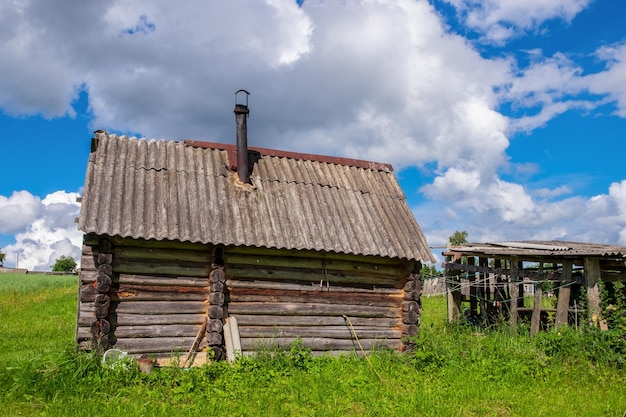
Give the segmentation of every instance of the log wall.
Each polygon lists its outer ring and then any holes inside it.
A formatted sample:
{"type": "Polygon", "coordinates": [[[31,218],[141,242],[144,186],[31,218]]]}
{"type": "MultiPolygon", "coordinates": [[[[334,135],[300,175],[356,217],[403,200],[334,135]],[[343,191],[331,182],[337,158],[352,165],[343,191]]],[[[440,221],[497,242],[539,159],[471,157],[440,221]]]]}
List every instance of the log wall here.
{"type": "Polygon", "coordinates": [[[300,253],[296,256],[284,251],[281,257],[272,256],[272,252],[258,249],[244,254],[239,247],[225,252],[228,299],[228,314],[237,318],[243,352],[287,347],[299,337],[305,347],[317,353],[331,350],[335,353],[345,353],[381,347],[403,351],[409,344],[408,336],[416,336],[420,310],[415,299],[422,287],[409,278],[411,265],[378,259],[365,262],[361,259],[340,256],[320,258],[314,255],[306,256],[300,253]]]}
{"type": "Polygon", "coordinates": [[[421,308],[421,283],[419,276],[410,274],[416,266],[411,262],[384,258],[351,256],[310,252],[246,248],[219,248],[225,265],[223,269],[215,269],[211,262],[216,251],[215,246],[175,242],[149,241],[87,235],[84,240],[81,269],[76,339],[83,348],[118,348],[135,355],[147,353],[163,356],[189,351],[207,317],[206,333],[198,349],[211,348],[217,354],[223,341],[222,322],[229,315],[237,318],[242,349],[246,354],[264,348],[286,347],[298,338],[315,353],[331,351],[341,353],[384,347],[396,350],[411,348],[411,338],[417,335],[421,308]],[[103,338],[102,326],[93,325],[106,319],[108,334],[103,338]],[[104,294],[108,302],[106,310],[100,305],[104,294]]]}
{"type": "MultiPolygon", "coordinates": [[[[116,348],[134,354],[149,353],[165,357],[177,352],[188,352],[207,313],[209,294],[208,278],[213,247],[206,245],[198,245],[169,242],[157,242],[86,235],[84,241],[81,263],[79,300],[76,339],[80,346],[86,349],[97,347],[101,349],[116,348]],[[106,293],[109,303],[106,315],[99,319],[99,306],[95,299],[102,293],[98,291],[103,269],[110,274],[110,287],[106,293]],[[110,329],[106,338],[96,336],[93,323],[98,320],[106,320],[110,329]],[[102,267],[102,260],[108,261],[109,267],[102,267]],[[103,249],[109,249],[108,255],[104,257],[103,249]],[[99,345],[93,345],[100,339],[99,345]],[[105,241],[110,244],[102,246],[105,241]]],[[[205,340],[199,348],[206,346],[205,340]]]]}

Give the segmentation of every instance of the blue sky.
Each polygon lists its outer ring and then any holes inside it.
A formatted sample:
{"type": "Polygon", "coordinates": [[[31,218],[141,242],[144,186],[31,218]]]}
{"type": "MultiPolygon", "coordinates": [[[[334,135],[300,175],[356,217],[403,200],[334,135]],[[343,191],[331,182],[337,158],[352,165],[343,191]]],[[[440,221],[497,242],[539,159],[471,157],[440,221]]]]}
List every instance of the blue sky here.
{"type": "Polygon", "coordinates": [[[14,266],[19,256],[20,267],[47,269],[59,255],[79,256],[81,236],[75,225],[92,132],[98,129],[143,137],[234,142],[233,93],[242,87],[251,92],[249,131],[251,145],[304,152],[344,156],[392,163],[409,202],[431,245],[442,245],[455,230],[467,230],[471,241],[550,239],[626,244],[626,176],[622,161],[626,145],[626,3],[615,0],[539,0],[514,2],[505,0],[390,0],[338,2],[280,0],[213,2],[190,1],[181,6],[163,2],[118,0],[100,4],[61,0],[53,5],[43,0],[0,4],[0,133],[0,249],[7,254],[6,266],[14,266]]]}

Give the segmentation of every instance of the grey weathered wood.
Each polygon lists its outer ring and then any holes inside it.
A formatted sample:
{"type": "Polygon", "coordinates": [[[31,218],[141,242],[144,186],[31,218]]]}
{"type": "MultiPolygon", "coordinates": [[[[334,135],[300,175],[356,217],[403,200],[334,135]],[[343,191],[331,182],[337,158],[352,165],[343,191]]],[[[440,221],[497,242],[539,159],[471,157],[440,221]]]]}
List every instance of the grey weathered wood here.
{"type": "MultiPolygon", "coordinates": [[[[266,315],[253,315],[237,314],[236,316],[240,327],[252,325],[273,326],[341,326],[346,324],[346,320],[341,315],[333,316],[288,316],[266,315]]],[[[400,318],[381,318],[359,317],[350,317],[353,326],[387,327],[389,328],[402,326],[402,322],[400,318]]],[[[234,314],[230,311],[230,315],[234,314]]]]}
{"type": "Polygon", "coordinates": [[[587,294],[588,311],[588,315],[592,325],[597,326],[599,325],[601,319],[600,288],[599,290],[600,273],[599,262],[598,258],[586,257],[584,259],[584,275],[587,294]]]}
{"type": "Polygon", "coordinates": [[[307,304],[297,303],[247,303],[233,303],[229,304],[229,314],[248,314],[279,315],[287,316],[296,315],[343,315],[365,317],[398,317],[400,309],[396,308],[369,306],[328,304],[312,303],[307,304]]]}
{"type": "Polygon", "coordinates": [[[251,280],[233,279],[227,279],[226,284],[229,289],[238,288],[272,289],[283,290],[306,291],[333,292],[347,292],[364,293],[387,294],[402,294],[402,290],[390,286],[384,287],[376,287],[366,288],[354,286],[339,285],[327,286],[323,284],[320,285],[320,280],[313,281],[305,283],[297,283],[285,281],[251,280]]]}
{"type": "Polygon", "coordinates": [[[298,303],[347,304],[392,307],[400,306],[401,298],[399,294],[371,294],[340,292],[321,292],[313,290],[304,291],[278,290],[272,289],[230,288],[230,299],[231,303],[244,302],[285,302],[298,303]]]}
{"type": "Polygon", "coordinates": [[[182,262],[203,263],[208,264],[211,260],[211,252],[195,250],[184,249],[177,247],[170,248],[126,246],[119,246],[114,248],[113,252],[116,258],[120,258],[138,260],[154,260],[163,261],[182,262]]]}
{"type": "MultiPolygon", "coordinates": [[[[317,337],[339,339],[354,339],[352,329],[347,325],[343,326],[311,326],[313,327],[297,326],[239,326],[239,331],[242,338],[250,338],[261,337],[265,338],[280,337],[317,337]]],[[[359,326],[353,326],[358,338],[368,339],[400,339],[402,334],[401,330],[390,328],[378,328],[359,326]]]]}
{"type": "MultiPolygon", "coordinates": [[[[446,277],[447,301],[447,309],[448,323],[457,322],[460,320],[461,312],[461,297],[460,282],[454,282],[453,278],[455,274],[454,270],[446,267],[445,273],[446,277]]],[[[445,258],[449,264],[452,261],[453,257],[449,256],[445,258]]]]}
{"type": "Polygon", "coordinates": [[[531,318],[531,322],[530,335],[533,336],[537,334],[540,330],[541,318],[541,298],[542,292],[541,288],[539,284],[535,285],[534,301],[533,310],[531,318]]]}
{"type": "MultiPolygon", "coordinates": [[[[188,337],[168,337],[146,338],[117,338],[113,347],[123,350],[129,353],[157,353],[161,352],[182,353],[186,352],[194,341],[194,336],[188,337]]],[[[201,342],[199,347],[200,349],[207,346],[206,340],[201,342]]]]}
{"type": "Polygon", "coordinates": [[[120,285],[119,289],[111,294],[112,301],[119,301],[124,302],[132,300],[135,301],[198,301],[203,302],[208,298],[209,294],[206,289],[197,287],[166,287],[160,286],[156,287],[125,285],[120,285]]]}
{"type": "Polygon", "coordinates": [[[151,286],[162,286],[185,287],[191,287],[208,288],[208,279],[205,277],[201,278],[186,276],[162,277],[147,275],[126,274],[122,273],[119,277],[119,283],[121,284],[151,286]]]}
{"type": "Polygon", "coordinates": [[[413,261],[405,261],[394,258],[384,258],[373,256],[362,256],[346,254],[328,253],[322,254],[316,251],[305,251],[281,249],[254,247],[235,246],[226,249],[224,254],[225,260],[232,254],[261,255],[279,257],[307,257],[318,258],[321,256],[327,260],[338,260],[346,262],[356,262],[371,263],[381,265],[393,265],[405,267],[406,275],[413,267],[413,261]]]}
{"type": "Polygon", "coordinates": [[[571,288],[572,262],[569,260],[564,260],[562,266],[563,276],[563,280],[559,289],[557,300],[557,306],[555,320],[555,327],[557,327],[568,324],[568,313],[570,298],[571,288]]]}
{"type": "Polygon", "coordinates": [[[126,274],[149,275],[163,275],[178,276],[201,277],[207,277],[210,271],[210,265],[206,264],[186,262],[171,262],[140,260],[131,260],[115,258],[112,265],[116,272],[126,274]]]}
{"type": "Polygon", "coordinates": [[[510,274],[509,292],[510,298],[509,306],[510,322],[510,327],[513,329],[517,329],[518,325],[518,305],[519,289],[518,266],[518,257],[512,256],[510,261],[511,265],[510,274]]]}
{"type": "MultiPolygon", "coordinates": [[[[143,338],[166,337],[195,337],[198,330],[198,325],[194,324],[162,324],[158,325],[143,325],[117,326],[114,330],[114,335],[119,338],[143,338]]],[[[79,335],[84,336],[86,332],[87,328],[83,327],[79,327],[79,335]]]]}
{"type": "Polygon", "coordinates": [[[398,263],[391,264],[341,260],[342,259],[324,259],[317,257],[301,257],[297,256],[281,257],[274,254],[270,255],[259,255],[236,253],[232,253],[226,256],[227,263],[233,265],[251,265],[255,267],[276,267],[299,268],[324,271],[346,271],[357,272],[364,275],[387,275],[397,279],[406,276],[407,270],[398,263]]]}
{"type": "MultiPolygon", "coordinates": [[[[199,312],[190,314],[156,314],[148,315],[139,313],[135,314],[111,313],[108,318],[112,325],[138,326],[149,325],[166,325],[171,324],[175,325],[184,324],[193,324],[195,325],[200,324],[205,314],[199,312]]],[[[78,324],[80,326],[87,326],[95,318],[93,308],[81,308],[81,315],[78,324]]]]}
{"type": "MultiPolygon", "coordinates": [[[[241,338],[242,351],[252,351],[270,348],[287,348],[297,340],[301,340],[303,347],[318,351],[333,350],[361,350],[356,340],[324,338],[304,338],[286,337],[284,338],[241,338]]],[[[399,351],[403,343],[398,339],[359,339],[360,344],[366,351],[378,347],[384,347],[399,351]]]]}
{"type": "Polygon", "coordinates": [[[166,302],[168,301],[126,301],[115,306],[115,312],[119,314],[122,313],[139,313],[148,315],[151,314],[189,314],[202,312],[206,312],[208,304],[204,302],[192,301],[166,302]]]}
{"type": "Polygon", "coordinates": [[[246,267],[234,265],[228,269],[228,275],[232,277],[262,279],[303,281],[310,282],[329,282],[331,286],[337,283],[352,283],[376,285],[387,286],[401,286],[400,279],[386,276],[365,276],[349,272],[341,273],[334,271],[329,271],[325,273],[319,270],[306,269],[302,268],[298,269],[279,268],[260,268],[246,267]]]}

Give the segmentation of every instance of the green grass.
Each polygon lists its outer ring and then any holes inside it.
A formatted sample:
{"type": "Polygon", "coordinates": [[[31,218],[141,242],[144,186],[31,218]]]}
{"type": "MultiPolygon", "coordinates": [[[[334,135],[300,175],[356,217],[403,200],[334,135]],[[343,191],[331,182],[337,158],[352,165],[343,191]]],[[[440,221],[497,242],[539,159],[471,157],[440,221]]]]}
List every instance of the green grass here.
{"type": "Polygon", "coordinates": [[[531,340],[524,328],[516,335],[504,328],[483,333],[469,327],[445,325],[446,306],[444,297],[425,298],[422,328],[415,353],[372,352],[368,360],[356,356],[314,358],[298,345],[285,352],[265,352],[256,359],[243,358],[233,365],[217,363],[194,369],[162,368],[147,376],[134,368],[108,369],[101,367],[97,357],[75,351],[72,344],[76,302],[76,277],[18,276],[7,282],[0,274],[0,311],[2,315],[0,365],[0,415],[67,416],[119,415],[128,416],[186,416],[209,415],[260,416],[625,416],[626,406],[624,392],[626,347],[615,334],[568,329],[545,333],[531,340]]]}

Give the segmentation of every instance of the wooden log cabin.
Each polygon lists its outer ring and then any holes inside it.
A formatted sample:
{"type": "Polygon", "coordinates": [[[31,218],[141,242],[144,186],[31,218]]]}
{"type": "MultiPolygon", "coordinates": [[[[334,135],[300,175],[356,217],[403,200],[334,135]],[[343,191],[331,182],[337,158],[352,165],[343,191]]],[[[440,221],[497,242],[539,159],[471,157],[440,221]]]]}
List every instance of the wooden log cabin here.
{"type": "Polygon", "coordinates": [[[237,126],[237,145],[203,142],[136,139],[97,131],[92,141],[78,226],[85,233],[81,264],[76,340],[84,349],[120,349],[136,356],[146,354],[164,357],[193,350],[213,351],[214,356],[223,358],[228,339],[236,339],[244,355],[265,348],[286,347],[297,339],[314,352],[348,352],[379,347],[401,350],[411,348],[411,338],[417,335],[420,315],[420,263],[435,261],[389,164],[247,147],[246,128],[247,106],[235,106],[237,126]]]}
{"type": "Polygon", "coordinates": [[[508,320],[512,328],[517,327],[520,320],[526,318],[530,325],[530,334],[536,334],[543,326],[579,325],[586,322],[592,325],[606,326],[601,306],[600,285],[604,285],[610,297],[622,297],[626,295],[612,294],[615,282],[626,283],[626,247],[616,245],[558,241],[512,241],[496,243],[470,243],[448,247],[444,253],[448,303],[448,320],[452,322],[461,320],[463,314],[472,321],[486,323],[495,318],[508,320]],[[557,299],[554,307],[541,306],[542,283],[544,282],[557,299]],[[530,294],[534,300],[528,303],[530,294]],[[547,323],[548,315],[552,319],[547,323]]]}

